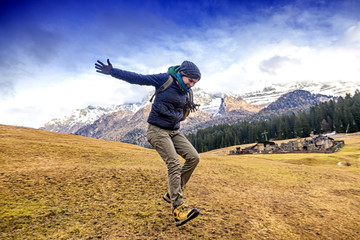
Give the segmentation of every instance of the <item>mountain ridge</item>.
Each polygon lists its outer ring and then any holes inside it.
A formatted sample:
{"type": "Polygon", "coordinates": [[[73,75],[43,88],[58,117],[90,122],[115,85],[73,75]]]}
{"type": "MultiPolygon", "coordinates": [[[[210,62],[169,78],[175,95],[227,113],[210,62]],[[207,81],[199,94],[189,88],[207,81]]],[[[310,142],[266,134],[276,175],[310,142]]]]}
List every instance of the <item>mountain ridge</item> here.
{"type": "MultiPolygon", "coordinates": [[[[232,94],[214,94],[208,93],[198,88],[194,88],[194,95],[195,102],[200,104],[200,109],[196,112],[191,114],[185,121],[181,122],[181,130],[184,134],[193,133],[200,129],[213,126],[219,124],[235,124],[247,119],[259,119],[278,114],[285,114],[289,112],[297,112],[303,110],[323,101],[327,101],[335,97],[318,94],[313,94],[304,90],[296,90],[280,95],[276,101],[268,103],[264,106],[264,100],[258,105],[248,103],[240,95],[232,94]]],[[[76,110],[71,114],[79,114],[81,117],[69,116],[64,117],[63,120],[56,119],[49,122],[41,129],[49,131],[68,133],[73,133],[79,135],[106,140],[124,142],[147,147],[151,147],[146,138],[147,118],[151,108],[151,104],[146,99],[141,103],[127,104],[105,108],[88,107],[85,109],[76,110]],[[76,122],[76,119],[81,119],[82,115],[97,116],[94,121],[83,121],[76,122]]],[[[272,88],[263,90],[267,92],[276,91],[272,88]]]]}
{"type": "Polygon", "coordinates": [[[316,104],[338,98],[334,97],[321,94],[311,94],[310,92],[303,90],[294,90],[296,91],[289,92],[280,96],[275,102],[273,102],[259,112],[259,114],[265,114],[275,112],[279,114],[285,114],[295,109],[298,111],[301,110],[305,110],[316,104]]]}

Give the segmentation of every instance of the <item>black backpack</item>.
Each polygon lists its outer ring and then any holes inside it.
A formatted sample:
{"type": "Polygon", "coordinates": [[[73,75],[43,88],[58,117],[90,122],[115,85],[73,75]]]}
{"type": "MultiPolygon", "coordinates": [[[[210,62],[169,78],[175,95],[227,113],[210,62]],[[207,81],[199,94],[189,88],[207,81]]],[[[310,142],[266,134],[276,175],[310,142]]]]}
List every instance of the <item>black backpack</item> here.
{"type": "MultiPolygon", "coordinates": [[[[191,88],[188,92],[188,97],[187,97],[185,106],[183,109],[183,118],[180,120],[183,121],[187,118],[190,113],[190,112],[194,112],[196,111],[198,106],[200,106],[199,104],[195,104],[193,101],[193,92],[191,88]]],[[[159,93],[166,90],[166,89],[170,87],[174,80],[172,76],[170,74],[169,77],[165,83],[157,89],[149,101],[152,102],[153,98],[159,93]]]]}

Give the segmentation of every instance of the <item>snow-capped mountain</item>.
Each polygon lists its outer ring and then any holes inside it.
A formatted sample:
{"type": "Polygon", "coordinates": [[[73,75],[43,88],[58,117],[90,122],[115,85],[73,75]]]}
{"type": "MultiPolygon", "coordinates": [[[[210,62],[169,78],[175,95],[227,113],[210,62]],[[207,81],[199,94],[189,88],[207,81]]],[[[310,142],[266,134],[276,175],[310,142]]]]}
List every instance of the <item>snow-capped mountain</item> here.
{"type": "Polygon", "coordinates": [[[356,83],[339,81],[330,83],[312,82],[303,81],[303,82],[288,83],[280,84],[273,84],[269,86],[264,86],[263,91],[256,91],[243,94],[240,95],[246,102],[250,104],[264,107],[277,100],[281,95],[298,90],[304,90],[309,92],[313,94],[321,94],[331,96],[344,96],[348,93],[354,94],[357,85],[356,83]]]}
{"type": "Polygon", "coordinates": [[[100,118],[101,116],[109,114],[120,111],[122,111],[124,115],[131,115],[137,111],[141,107],[142,103],[136,103],[132,104],[126,104],[107,107],[98,107],[100,106],[95,107],[91,105],[84,109],[78,109],[74,110],[69,114],[62,117],[53,119],[47,123],[40,129],[54,132],[65,133],[74,133],[82,127],[92,123],[100,118]]]}
{"type": "Polygon", "coordinates": [[[208,93],[203,90],[199,88],[194,88],[194,98],[196,103],[200,105],[199,111],[206,113],[211,114],[212,117],[218,117],[222,115],[226,112],[237,111],[235,110],[241,109],[246,110],[251,112],[255,112],[259,111],[262,107],[252,105],[247,103],[240,95],[236,94],[231,94],[218,93],[214,94],[208,93]]]}
{"type": "Polygon", "coordinates": [[[337,98],[335,97],[329,96],[321,94],[313,94],[307,91],[303,90],[296,90],[291,92],[281,95],[276,101],[270,104],[259,112],[259,115],[276,115],[285,114],[291,112],[295,112],[305,110],[313,106],[322,102],[326,102],[337,98]]]}
{"type": "MultiPolygon", "coordinates": [[[[146,120],[151,108],[149,101],[151,94],[141,103],[126,104],[108,107],[96,107],[90,106],[84,109],[75,109],[72,113],[61,118],[54,119],[45,124],[41,129],[55,132],[70,133],[107,140],[126,142],[145,146],[147,143],[145,136],[146,120]]],[[[200,105],[199,111],[191,114],[186,121],[182,122],[182,128],[185,133],[201,128],[220,123],[237,121],[240,118],[248,116],[259,111],[262,108],[246,103],[239,95],[229,94],[215,94],[207,93],[199,88],[194,88],[194,98],[196,103],[200,105]]]]}
{"type": "MultiPolygon", "coordinates": [[[[196,112],[191,114],[186,120],[181,123],[181,131],[185,133],[193,132],[199,129],[204,128],[223,123],[232,124],[239,122],[245,119],[249,120],[262,118],[271,115],[277,115],[291,111],[298,111],[303,110],[317,103],[332,99],[332,96],[343,96],[347,93],[355,91],[354,87],[344,83],[323,84],[319,83],[309,83],[306,82],[283,85],[275,85],[267,87],[260,91],[243,94],[208,93],[198,87],[193,89],[195,103],[200,104],[200,109],[196,112]]],[[[152,94],[149,94],[148,98],[142,102],[108,107],[94,107],[90,106],[85,109],[79,109],[75,110],[70,114],[61,118],[50,120],[42,129],[55,132],[70,133],[107,140],[125,142],[143,146],[147,146],[146,134],[147,118],[151,108],[149,101],[152,94]]]]}

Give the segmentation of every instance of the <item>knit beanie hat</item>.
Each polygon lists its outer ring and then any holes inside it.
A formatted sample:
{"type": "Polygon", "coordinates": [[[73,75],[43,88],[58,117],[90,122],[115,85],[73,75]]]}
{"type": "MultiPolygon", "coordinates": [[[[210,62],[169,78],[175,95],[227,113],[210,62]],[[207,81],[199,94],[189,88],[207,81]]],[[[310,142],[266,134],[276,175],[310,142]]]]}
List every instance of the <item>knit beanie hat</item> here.
{"type": "Polygon", "coordinates": [[[184,61],[180,66],[180,67],[179,71],[181,75],[182,73],[187,76],[200,80],[201,76],[200,70],[198,68],[195,64],[189,61],[184,61]]]}

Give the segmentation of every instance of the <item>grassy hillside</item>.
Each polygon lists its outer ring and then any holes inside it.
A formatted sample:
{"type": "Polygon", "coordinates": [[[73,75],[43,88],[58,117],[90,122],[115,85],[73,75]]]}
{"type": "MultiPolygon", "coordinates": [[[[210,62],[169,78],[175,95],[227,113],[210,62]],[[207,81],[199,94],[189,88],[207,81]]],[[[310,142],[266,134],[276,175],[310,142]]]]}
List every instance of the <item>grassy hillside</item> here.
{"type": "Polygon", "coordinates": [[[0,239],[203,239],[359,239],[360,233],[360,136],[343,136],[346,146],[335,154],[294,154],[229,156],[225,154],[229,149],[224,149],[201,154],[201,161],[184,193],[186,204],[198,207],[201,213],[198,218],[178,228],[174,225],[170,205],[162,200],[162,196],[167,190],[167,171],[165,165],[155,151],[127,144],[99,140],[73,135],[60,134],[25,128],[0,125],[0,239]],[[346,163],[351,166],[337,166],[338,162],[346,163]]]}

